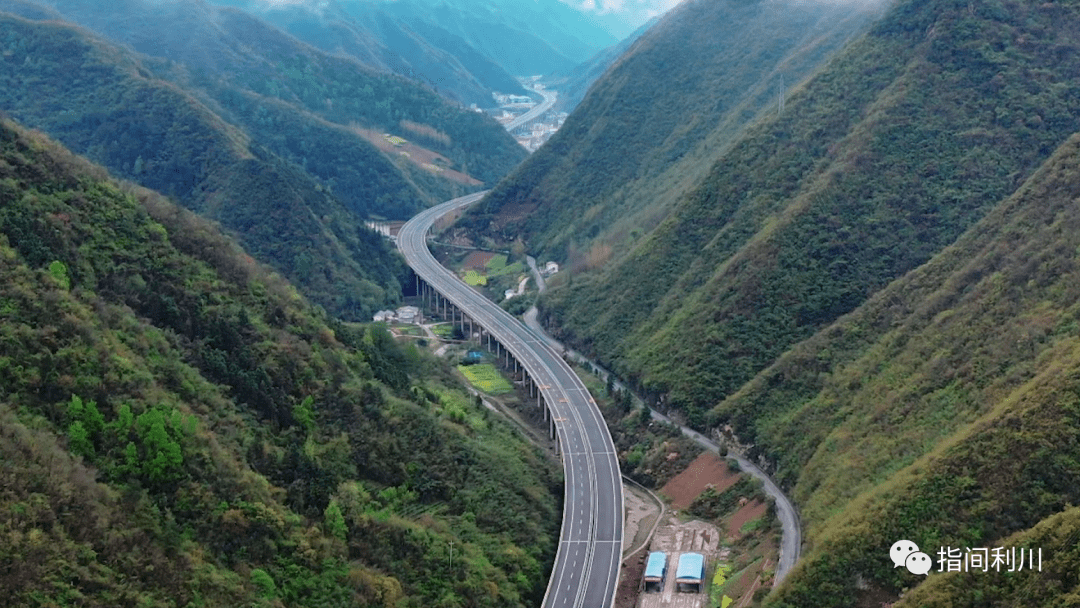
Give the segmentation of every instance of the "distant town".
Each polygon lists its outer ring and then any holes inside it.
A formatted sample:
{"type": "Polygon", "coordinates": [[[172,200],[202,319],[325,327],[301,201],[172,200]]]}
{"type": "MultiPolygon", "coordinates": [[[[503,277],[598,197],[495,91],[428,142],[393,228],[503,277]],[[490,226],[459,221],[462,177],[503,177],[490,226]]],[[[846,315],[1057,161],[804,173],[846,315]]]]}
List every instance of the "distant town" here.
{"type": "MultiPolygon", "coordinates": [[[[548,110],[542,113],[534,119],[509,129],[511,133],[521,145],[531,152],[536,150],[560,128],[568,116],[566,112],[548,110]]],[[[493,93],[493,97],[497,107],[490,111],[497,121],[506,126],[536,107],[539,102],[531,96],[493,93]]],[[[544,84],[540,83],[540,75],[522,79],[522,85],[527,89],[542,96],[555,92],[546,89],[544,84]]]]}

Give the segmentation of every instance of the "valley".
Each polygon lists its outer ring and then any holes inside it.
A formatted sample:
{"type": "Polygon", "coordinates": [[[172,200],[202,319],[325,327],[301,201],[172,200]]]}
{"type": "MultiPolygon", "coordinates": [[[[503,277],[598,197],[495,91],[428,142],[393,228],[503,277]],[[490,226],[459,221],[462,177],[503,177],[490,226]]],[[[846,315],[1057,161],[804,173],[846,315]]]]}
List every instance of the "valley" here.
{"type": "Polygon", "coordinates": [[[1080,383],[1080,179],[1080,7],[1068,0],[876,0],[858,3],[776,0],[597,0],[119,0],[0,0],[0,514],[0,586],[13,606],[501,608],[850,608],[1071,606],[1080,595],[1080,383]],[[1011,570],[986,563],[1011,551],[1038,558],[1011,570]]]}

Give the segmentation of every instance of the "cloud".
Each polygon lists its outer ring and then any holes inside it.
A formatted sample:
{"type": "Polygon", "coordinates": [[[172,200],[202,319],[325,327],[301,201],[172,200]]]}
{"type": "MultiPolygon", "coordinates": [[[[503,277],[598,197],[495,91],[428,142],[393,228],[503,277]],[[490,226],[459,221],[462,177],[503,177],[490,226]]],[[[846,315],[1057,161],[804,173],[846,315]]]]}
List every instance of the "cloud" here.
{"type": "Polygon", "coordinates": [[[583,12],[604,15],[617,15],[626,17],[630,19],[641,19],[642,21],[667,11],[679,4],[681,0],[561,0],[565,3],[583,12]]]}

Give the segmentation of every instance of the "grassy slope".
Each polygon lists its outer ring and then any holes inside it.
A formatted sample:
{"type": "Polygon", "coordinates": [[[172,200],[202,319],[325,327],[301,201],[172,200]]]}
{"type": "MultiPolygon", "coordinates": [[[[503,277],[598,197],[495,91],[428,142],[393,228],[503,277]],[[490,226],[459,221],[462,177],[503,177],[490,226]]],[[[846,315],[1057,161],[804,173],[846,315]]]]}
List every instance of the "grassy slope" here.
{"type": "Polygon", "coordinates": [[[507,427],[475,410],[445,367],[395,344],[383,330],[342,325],[308,304],[284,280],[257,265],[214,227],[147,190],[110,182],[104,172],[45,139],[4,122],[0,127],[0,463],[0,562],[11,565],[0,573],[6,603],[22,606],[375,606],[534,606],[545,586],[544,567],[554,556],[557,515],[556,472],[507,427]],[[446,546],[455,542],[454,572],[446,570],[446,546]]]}
{"type": "MultiPolygon", "coordinates": [[[[928,263],[888,287],[854,312],[795,348],[716,409],[752,433],[761,452],[779,464],[781,480],[792,486],[806,524],[808,552],[774,605],[803,606],[854,605],[856,573],[892,594],[916,582],[883,559],[893,540],[906,537],[922,547],[984,547],[1003,546],[1003,538],[1034,525],[1080,499],[1074,476],[1080,468],[1080,288],[1080,211],[1075,202],[1080,194],[1080,136],[1073,136],[1020,190],[928,263]]],[[[971,589],[933,587],[935,595],[971,595],[971,589]]],[[[1063,571],[1057,563],[1038,584],[1046,584],[1063,571]]],[[[1017,587],[997,599],[1024,597],[1017,587]]]]}
{"type": "Polygon", "coordinates": [[[768,2],[695,2],[685,2],[640,37],[595,84],[558,133],[496,188],[467,220],[472,226],[510,241],[524,233],[532,250],[580,264],[574,251],[586,252],[598,243],[621,253],[662,217],[687,189],[700,180],[737,133],[760,112],[773,111],[782,76],[790,87],[811,73],[828,56],[864,28],[876,12],[838,5],[798,3],[779,11],[768,2]]]}
{"type": "Polygon", "coordinates": [[[648,391],[687,411],[693,423],[704,424],[704,412],[744,383],[792,345],[852,309],[890,281],[927,260],[1011,192],[1070,134],[1076,122],[1078,91],[1070,79],[1080,68],[1079,12],[1075,6],[1004,2],[970,9],[961,3],[920,0],[901,3],[790,98],[784,115],[757,123],[732,147],[651,236],[624,259],[587,280],[551,292],[545,315],[569,338],[606,359],[648,391]]]}

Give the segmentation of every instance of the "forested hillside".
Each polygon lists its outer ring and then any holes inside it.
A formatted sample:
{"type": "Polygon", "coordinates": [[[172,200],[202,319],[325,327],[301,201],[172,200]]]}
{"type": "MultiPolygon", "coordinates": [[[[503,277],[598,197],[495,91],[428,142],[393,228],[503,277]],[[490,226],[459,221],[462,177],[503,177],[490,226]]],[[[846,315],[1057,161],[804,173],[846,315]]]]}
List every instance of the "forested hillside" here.
{"type": "Polygon", "coordinates": [[[558,479],[551,465],[459,389],[443,365],[397,343],[379,326],[344,325],[306,302],[287,282],[255,262],[208,223],[148,190],[111,181],[104,172],[39,135],[23,131],[0,122],[0,463],[0,583],[6,604],[16,606],[452,606],[537,606],[555,549],[558,479]]]}
{"type": "Polygon", "coordinates": [[[376,2],[323,2],[318,7],[301,4],[276,5],[258,1],[232,0],[219,0],[218,4],[234,5],[261,17],[302,40],[329,53],[350,56],[365,64],[427,83],[443,95],[467,105],[475,103],[483,109],[493,105],[492,91],[510,94],[527,94],[522,86],[494,60],[479,51],[462,38],[433,23],[415,19],[408,21],[389,13],[376,2]]]}
{"type": "MultiPolygon", "coordinates": [[[[620,223],[603,215],[623,193],[592,199],[575,183],[607,183],[621,168],[613,157],[575,156],[579,142],[622,134],[620,153],[634,160],[634,141],[615,110],[627,97],[601,97],[609,80],[646,48],[649,33],[594,88],[545,155],[537,154],[496,190],[486,208],[467,225],[479,236],[526,239],[526,245],[571,262],[540,302],[548,323],[566,338],[610,363],[655,402],[737,445],[770,468],[798,505],[804,528],[803,559],[764,605],[800,608],[903,606],[1068,606],[1078,598],[1076,511],[1080,465],[1080,308],[1080,236],[1080,85],[1080,6],[1070,3],[900,1],[805,83],[791,91],[780,114],[759,117],[655,216],[655,230],[637,214],[638,238],[615,233],[620,223]],[[1043,571],[910,574],[889,560],[889,547],[898,539],[912,540],[937,562],[939,548],[1043,548],[1043,571]],[[584,125],[574,121],[601,100],[611,109],[584,125]]],[[[637,84],[648,91],[681,78],[676,64],[668,63],[669,77],[637,84]]]]}
{"type": "Polygon", "coordinates": [[[237,9],[215,7],[197,0],[158,3],[144,0],[91,4],[69,0],[39,0],[71,20],[137,52],[176,63],[185,68],[178,73],[161,66],[154,75],[171,80],[198,96],[226,119],[248,130],[253,138],[329,184],[342,186],[341,198],[352,207],[390,217],[407,218],[417,211],[417,197],[424,204],[461,193],[461,185],[446,179],[431,179],[432,171],[414,163],[398,162],[398,171],[391,173],[371,143],[357,132],[357,127],[395,134],[417,142],[445,158],[447,168],[460,170],[486,183],[494,183],[524,158],[525,153],[495,120],[450,103],[421,83],[377,72],[349,58],[328,55],[237,9]],[[373,174],[392,185],[381,187],[381,197],[367,194],[373,174]],[[291,148],[273,137],[305,140],[291,148]],[[276,117],[285,108],[287,119],[276,117]]]}
{"type": "Polygon", "coordinates": [[[248,251],[295,281],[314,301],[347,318],[365,318],[372,310],[398,299],[401,264],[380,237],[359,225],[359,218],[317,180],[253,142],[247,134],[224,121],[191,96],[171,84],[153,77],[139,59],[89,36],[83,31],[55,23],[36,23],[0,14],[5,50],[0,66],[0,109],[54,135],[58,139],[128,177],[168,195],[234,231],[248,251]]]}
{"type": "Polygon", "coordinates": [[[594,263],[618,256],[634,245],[698,182],[752,119],[775,109],[782,79],[789,87],[807,76],[848,40],[860,33],[879,11],[871,5],[809,2],[792,3],[690,0],[670,12],[634,43],[597,82],[555,136],[495,188],[465,225],[510,240],[523,235],[531,249],[578,265],[591,256],[594,263]]]}
{"type": "Polygon", "coordinates": [[[936,559],[939,548],[1018,547],[1043,549],[1043,570],[1033,573],[980,572],[954,575],[935,574],[895,606],[1067,606],[1080,592],[1074,505],[1080,503],[1080,283],[1080,134],[1070,138],[1034,176],[931,261],[889,285],[854,312],[793,349],[715,409],[721,421],[728,421],[778,467],[778,478],[792,489],[808,534],[802,563],[785,583],[772,605],[804,608],[865,605],[859,599],[881,591],[895,597],[920,580],[884,558],[895,539],[909,539],[936,559]]]}
{"type": "Polygon", "coordinates": [[[592,84],[604,74],[645,32],[659,21],[660,17],[655,17],[634,31],[618,43],[599,52],[588,60],[576,66],[562,78],[550,80],[550,88],[558,90],[559,96],[553,108],[559,111],[570,112],[581,103],[592,84]]]}
{"type": "MultiPolygon", "coordinates": [[[[929,259],[1013,191],[1073,132],[1080,116],[1079,92],[1071,77],[1080,69],[1080,12],[1073,6],[1007,2],[975,9],[961,3],[915,0],[901,3],[804,86],[790,93],[783,115],[764,119],[745,131],[688,194],[677,200],[661,225],[624,256],[604,265],[603,250],[587,258],[598,270],[579,275],[541,304],[549,322],[575,343],[602,357],[652,396],[686,413],[693,425],[705,425],[705,411],[733,392],[788,348],[853,309],[886,284],[929,259]]],[[[577,226],[590,225],[589,204],[582,198],[577,226]]],[[[510,187],[531,175],[523,168],[510,187]]],[[[526,220],[547,215],[542,205],[526,220]]]]}
{"type": "MultiPolygon", "coordinates": [[[[50,135],[122,176],[166,194],[233,231],[250,253],[279,270],[326,310],[349,319],[362,319],[399,298],[401,265],[384,241],[361,224],[370,215],[404,219],[425,206],[479,186],[467,173],[495,180],[525,153],[501,127],[475,113],[447,105],[434,94],[395,77],[371,75],[349,60],[329,58],[233,10],[212,24],[206,15],[184,15],[194,26],[153,36],[152,20],[116,21],[111,27],[148,37],[145,43],[163,53],[177,51],[177,60],[190,62],[191,68],[125,51],[76,28],[53,22],[31,22],[1,12],[0,110],[50,135]],[[408,158],[382,135],[397,132],[421,147],[409,149],[432,159],[408,158]],[[187,45],[185,36],[202,41],[202,45],[187,45]]],[[[34,12],[28,3],[7,1],[0,7],[48,18],[48,11],[34,12]]]]}

